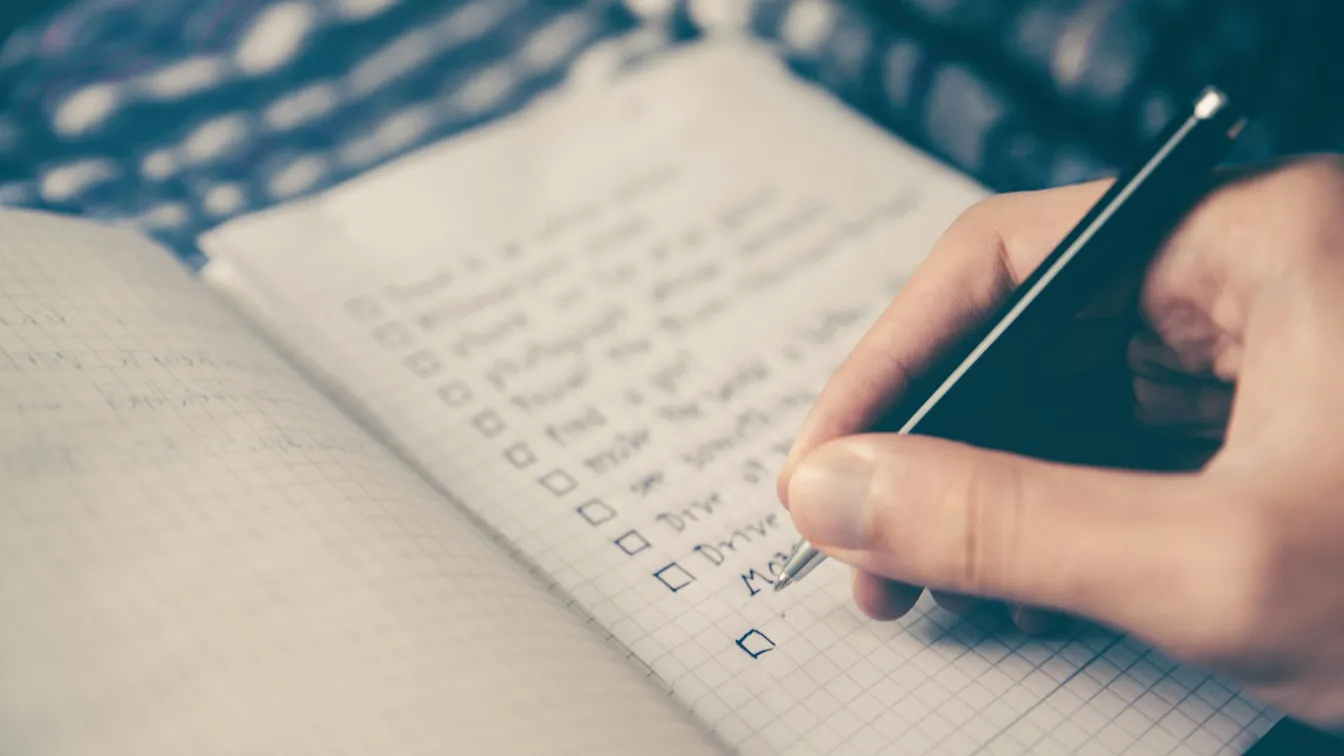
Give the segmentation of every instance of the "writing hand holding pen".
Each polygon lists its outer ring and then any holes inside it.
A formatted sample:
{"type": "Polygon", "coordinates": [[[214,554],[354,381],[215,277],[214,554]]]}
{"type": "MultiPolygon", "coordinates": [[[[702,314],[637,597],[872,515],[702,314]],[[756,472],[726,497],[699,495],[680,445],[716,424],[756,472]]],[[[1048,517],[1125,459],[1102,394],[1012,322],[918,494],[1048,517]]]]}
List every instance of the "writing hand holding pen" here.
{"type": "Polygon", "coordinates": [[[854,598],[876,620],[900,617],[927,587],[945,608],[960,612],[983,599],[1004,603],[1024,630],[1041,629],[1055,612],[1077,615],[1129,632],[1175,658],[1226,675],[1268,705],[1326,730],[1344,728],[1344,158],[1325,155],[1219,175],[1219,185],[1181,222],[1143,272],[1096,294],[1033,375],[1032,411],[1054,419],[1037,429],[1043,455],[1013,454],[932,437],[864,432],[953,341],[996,310],[1108,188],[1106,182],[992,197],[964,214],[829,382],[804,424],[779,479],[779,495],[804,538],[825,555],[855,567],[854,598]]]}

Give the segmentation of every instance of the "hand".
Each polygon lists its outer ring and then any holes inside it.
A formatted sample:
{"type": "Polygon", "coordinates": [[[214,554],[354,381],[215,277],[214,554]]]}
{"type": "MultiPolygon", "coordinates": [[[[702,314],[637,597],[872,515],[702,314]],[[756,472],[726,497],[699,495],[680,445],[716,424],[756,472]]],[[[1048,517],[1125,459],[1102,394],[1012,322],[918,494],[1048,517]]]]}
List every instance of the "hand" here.
{"type": "Polygon", "coordinates": [[[1344,726],[1344,160],[1318,156],[1226,177],[1170,238],[1140,279],[1105,294],[1077,319],[1059,359],[1046,360],[1038,381],[1052,396],[1063,444],[1077,454],[1044,459],[979,449],[933,438],[859,433],[958,335],[984,317],[1037,265],[1107,188],[1106,182],[994,197],[974,206],[948,230],[924,264],[830,381],[804,424],[779,479],[779,494],[801,533],[821,551],[856,568],[854,599],[874,619],[896,618],[909,610],[925,585],[948,609],[963,610],[974,597],[1002,601],[1028,630],[1046,615],[1015,609],[1027,606],[1078,615],[1135,635],[1177,659],[1229,676],[1268,705],[1321,727],[1344,726]],[[1141,471],[1133,468],[1133,451],[1160,451],[1141,471]]]}

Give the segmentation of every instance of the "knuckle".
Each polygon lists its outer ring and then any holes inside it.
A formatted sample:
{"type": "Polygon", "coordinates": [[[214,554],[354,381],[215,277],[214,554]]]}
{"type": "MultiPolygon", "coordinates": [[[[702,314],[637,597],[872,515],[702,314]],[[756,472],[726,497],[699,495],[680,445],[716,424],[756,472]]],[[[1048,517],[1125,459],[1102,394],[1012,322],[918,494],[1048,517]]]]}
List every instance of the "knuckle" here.
{"type": "Polygon", "coordinates": [[[940,504],[948,532],[956,539],[947,552],[954,560],[962,590],[977,595],[994,595],[1004,581],[1004,572],[1016,563],[1017,539],[1016,535],[1024,504],[1021,481],[1011,465],[991,464],[964,465],[940,504]]]}
{"type": "Polygon", "coordinates": [[[982,228],[986,225],[992,225],[995,219],[1001,216],[1005,206],[1013,202],[1013,195],[1004,193],[985,197],[973,203],[962,212],[954,223],[954,227],[961,227],[982,228]]]}
{"type": "Polygon", "coordinates": [[[974,203],[964,210],[951,225],[948,232],[949,238],[963,239],[967,238],[999,240],[1007,221],[1019,213],[1026,195],[1022,193],[1003,193],[983,198],[974,203]]]}
{"type": "Polygon", "coordinates": [[[981,199],[963,211],[943,233],[930,256],[931,261],[935,266],[946,265],[956,268],[972,258],[985,265],[976,265],[976,275],[990,274],[997,279],[1009,280],[1014,278],[1009,239],[1004,235],[1011,233],[1011,222],[1022,199],[1010,194],[1000,194],[981,199]]]}

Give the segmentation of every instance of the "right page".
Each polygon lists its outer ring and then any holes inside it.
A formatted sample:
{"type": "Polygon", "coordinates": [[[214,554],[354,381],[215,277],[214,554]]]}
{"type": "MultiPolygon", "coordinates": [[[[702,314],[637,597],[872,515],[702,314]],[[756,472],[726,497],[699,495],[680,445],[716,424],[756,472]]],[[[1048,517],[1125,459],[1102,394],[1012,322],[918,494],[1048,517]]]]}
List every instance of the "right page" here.
{"type": "Polygon", "coordinates": [[[405,455],[555,581],[653,669],[706,724],[745,753],[1241,753],[1275,718],[1203,672],[1179,667],[1136,641],[1094,629],[1068,639],[1026,639],[982,617],[958,618],[925,601],[900,622],[881,624],[863,618],[851,604],[848,570],[831,562],[785,593],[768,590],[797,536],[774,494],[774,479],[796,429],[824,382],[946,228],[983,190],[898,142],[792,77],[761,50],[707,42],[631,75],[613,90],[577,90],[500,124],[410,157],[321,197],[232,223],[202,241],[213,261],[207,270],[283,343],[335,384],[405,455]]]}

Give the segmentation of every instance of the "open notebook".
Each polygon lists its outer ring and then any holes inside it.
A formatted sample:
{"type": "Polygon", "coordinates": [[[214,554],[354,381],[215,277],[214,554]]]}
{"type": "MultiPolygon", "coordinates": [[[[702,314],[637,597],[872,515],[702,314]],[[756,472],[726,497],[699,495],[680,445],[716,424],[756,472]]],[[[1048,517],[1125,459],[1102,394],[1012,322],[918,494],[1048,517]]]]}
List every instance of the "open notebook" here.
{"type": "Polygon", "coordinates": [[[797,535],[773,495],[774,475],[816,391],[953,218],[984,191],[870,126],[751,46],[705,42],[623,77],[613,89],[569,91],[499,124],[411,156],[328,193],[233,222],[201,239],[211,262],[195,281],[150,242],[85,222],[17,212],[0,213],[0,738],[5,754],[829,753],[970,754],[1240,754],[1277,719],[1223,682],[1175,664],[1134,640],[1092,629],[1068,639],[1028,639],[979,616],[959,618],[924,602],[903,621],[875,624],[852,607],[845,568],[830,562],[787,593],[767,590],[797,535]]]}

